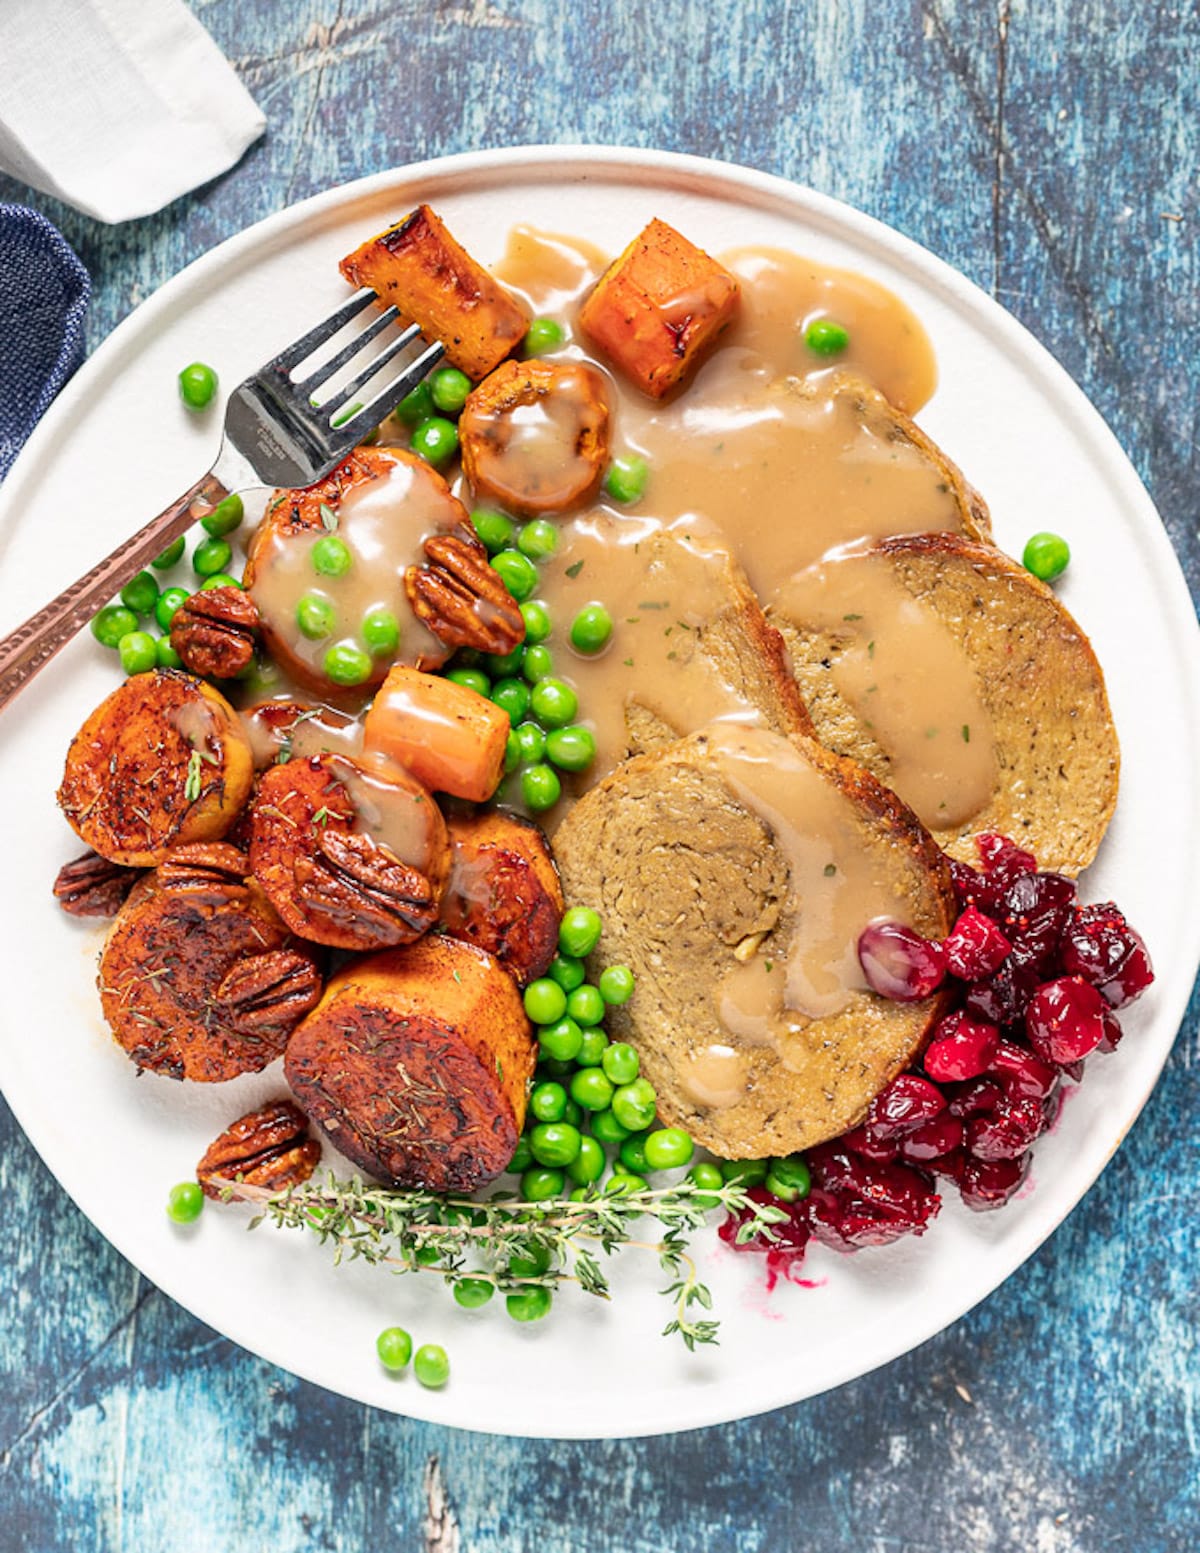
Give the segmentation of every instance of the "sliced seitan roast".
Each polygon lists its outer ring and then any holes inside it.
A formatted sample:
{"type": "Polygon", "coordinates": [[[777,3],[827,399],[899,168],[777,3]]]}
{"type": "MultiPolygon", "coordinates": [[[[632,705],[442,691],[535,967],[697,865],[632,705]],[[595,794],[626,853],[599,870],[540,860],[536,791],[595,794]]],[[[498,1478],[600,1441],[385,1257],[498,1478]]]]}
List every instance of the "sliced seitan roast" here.
{"type": "Polygon", "coordinates": [[[724,1158],[761,1157],[815,1145],[857,1123],[873,1096],[920,1051],[939,1000],[905,1004],[885,1000],[866,990],[857,957],[858,936],[870,920],[899,919],[927,936],[943,937],[953,917],[953,898],[946,861],[911,812],[869,774],[806,739],[719,725],[624,764],[579,800],[557,832],[556,852],[568,900],[591,902],[601,913],[605,928],[592,973],[610,964],[627,964],[637,977],[630,1003],[609,1011],[610,1036],[633,1043],[658,1094],[660,1115],[724,1158]]]}
{"type": "Polygon", "coordinates": [[[1091,863],[1114,810],[1120,753],[1101,670],[1087,638],[1050,588],[994,548],[946,533],[893,539],[857,554],[834,557],[785,584],[770,602],[768,616],[783,634],[819,742],[866,767],[907,801],[950,855],[975,862],[974,836],[987,830],[1004,833],[1035,853],[1043,867],[1075,874],[1091,863]]]}

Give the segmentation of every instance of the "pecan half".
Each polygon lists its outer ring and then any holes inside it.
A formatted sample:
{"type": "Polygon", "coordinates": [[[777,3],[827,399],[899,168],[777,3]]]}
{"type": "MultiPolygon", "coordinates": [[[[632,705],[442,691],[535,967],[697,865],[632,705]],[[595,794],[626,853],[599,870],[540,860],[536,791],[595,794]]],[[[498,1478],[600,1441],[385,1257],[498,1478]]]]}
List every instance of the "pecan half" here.
{"type": "Polygon", "coordinates": [[[246,1184],[272,1191],[281,1191],[304,1182],[311,1176],[321,1155],[320,1144],[309,1137],[307,1119],[292,1101],[274,1101],[232,1123],[208,1148],[197,1165],[196,1177],[205,1195],[218,1200],[228,1188],[235,1197],[238,1184],[246,1184]]]}
{"type": "Polygon", "coordinates": [[[190,896],[199,904],[217,905],[247,896],[246,879],[250,872],[247,854],[226,842],[189,844],[171,849],[159,868],[157,877],[161,886],[173,892],[190,896]]]}
{"type": "Polygon", "coordinates": [[[294,870],[296,902],[316,922],[354,931],[356,935],[381,947],[410,942],[428,930],[437,919],[438,897],[429,879],[417,869],[397,859],[387,848],[358,833],[327,830],[319,836],[315,857],[297,857],[294,870]]]}
{"type": "Polygon", "coordinates": [[[278,949],[243,959],[228,972],[218,987],[216,997],[224,1018],[236,1031],[249,1034],[271,1026],[291,1027],[313,1008],[321,998],[322,980],[317,968],[309,958],[289,949],[278,949]]]}
{"type": "Polygon", "coordinates": [[[241,589],[232,585],[193,593],[179,608],[171,623],[170,643],[185,666],[194,673],[215,678],[231,678],[247,667],[254,658],[259,614],[253,599],[241,589]]]}
{"type": "Polygon", "coordinates": [[[424,542],[426,565],[409,567],[405,574],[405,590],[414,613],[446,646],[467,647],[504,656],[524,640],[524,622],[518,606],[500,576],[488,562],[486,549],[474,533],[461,524],[451,533],[434,535],[424,542]]]}
{"type": "Polygon", "coordinates": [[[54,884],[53,892],[63,910],[72,915],[109,917],[115,915],[143,871],[110,862],[92,850],[61,867],[54,884]]]}

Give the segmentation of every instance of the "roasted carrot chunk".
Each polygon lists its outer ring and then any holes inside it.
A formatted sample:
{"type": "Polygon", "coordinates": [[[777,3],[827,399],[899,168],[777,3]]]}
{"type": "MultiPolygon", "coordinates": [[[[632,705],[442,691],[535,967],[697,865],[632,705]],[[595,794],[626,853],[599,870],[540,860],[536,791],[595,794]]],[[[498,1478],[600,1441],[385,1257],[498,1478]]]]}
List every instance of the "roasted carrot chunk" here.
{"type": "Polygon", "coordinates": [[[515,298],[463,249],[432,210],[424,204],[401,221],[371,239],[340,262],[341,273],[350,283],[374,290],[384,302],[396,306],[404,320],[418,323],[426,337],[443,342],[447,360],[477,381],[485,376],[501,362],[523,338],[530,322],[527,314],[515,298]]]}
{"type": "Polygon", "coordinates": [[[500,781],[510,726],[507,713],[471,688],[397,664],[392,668],[367,713],[364,726],[364,750],[368,757],[383,757],[405,769],[428,789],[477,802],[489,800],[500,781]]]}
{"type": "Polygon", "coordinates": [[[579,316],[580,327],[591,342],[651,398],[660,399],[681,383],[735,316],[740,295],[736,277],[668,225],[656,217],[606,271],[584,303],[579,316]]]}

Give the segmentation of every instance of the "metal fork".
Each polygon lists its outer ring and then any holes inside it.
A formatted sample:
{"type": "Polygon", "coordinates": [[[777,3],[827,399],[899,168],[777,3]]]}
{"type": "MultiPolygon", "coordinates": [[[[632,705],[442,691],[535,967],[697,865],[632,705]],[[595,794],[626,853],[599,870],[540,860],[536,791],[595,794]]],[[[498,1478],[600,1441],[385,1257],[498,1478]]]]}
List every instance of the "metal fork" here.
{"type": "Polygon", "coordinates": [[[411,324],[318,407],[313,395],[398,319],[398,309],[390,306],[331,357],[298,381],[293,372],[379,298],[364,288],[321,323],[282,350],[235,389],[227,403],[221,447],[212,468],[186,492],[88,572],[0,642],[0,712],[122,586],[231,492],[261,487],[303,488],[322,479],[425,378],[444,353],[444,345],[434,342],[369,402],[338,422],[355,395],[417,338],[420,325],[411,324]]]}

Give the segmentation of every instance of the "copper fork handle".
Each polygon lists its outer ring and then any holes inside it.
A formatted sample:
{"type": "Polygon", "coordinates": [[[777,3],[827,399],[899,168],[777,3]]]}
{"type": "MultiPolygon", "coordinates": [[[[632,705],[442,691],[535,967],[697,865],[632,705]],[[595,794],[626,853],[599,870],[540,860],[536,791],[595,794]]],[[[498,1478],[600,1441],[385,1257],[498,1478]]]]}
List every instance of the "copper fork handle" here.
{"type": "Polygon", "coordinates": [[[20,626],[0,640],[0,712],[126,582],[145,567],[197,519],[229,494],[227,487],[210,471],[161,513],[20,626]]]}

